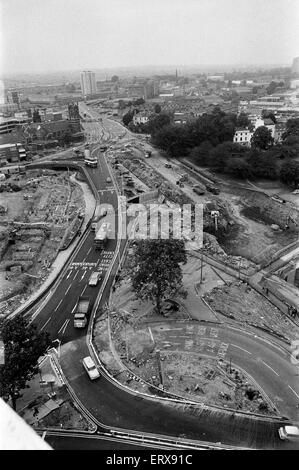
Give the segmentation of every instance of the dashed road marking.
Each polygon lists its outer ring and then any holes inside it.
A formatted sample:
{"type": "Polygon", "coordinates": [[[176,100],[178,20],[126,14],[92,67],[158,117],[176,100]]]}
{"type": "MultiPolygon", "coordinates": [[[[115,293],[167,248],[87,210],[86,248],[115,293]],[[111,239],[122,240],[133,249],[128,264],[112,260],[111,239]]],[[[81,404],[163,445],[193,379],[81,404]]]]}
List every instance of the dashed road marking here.
{"type": "Polygon", "coordinates": [[[54,310],[54,311],[58,311],[57,310],[61,304],[63,300],[62,298],[54,310]]]}
{"type": "Polygon", "coordinates": [[[252,353],[245,349],[239,346],[232,343],[231,342],[231,346],[233,346],[251,355],[252,353]]]}
{"type": "Polygon", "coordinates": [[[72,272],[72,270],[70,270],[66,278],[67,279],[71,276],[72,272]]]}
{"type": "Polygon", "coordinates": [[[58,329],[58,334],[64,330],[64,332],[67,325],[70,320],[68,319],[66,319],[59,330],[58,329]]]}
{"type": "Polygon", "coordinates": [[[70,284],[68,288],[65,292],[66,295],[69,290],[70,290],[71,286],[70,284]]]}
{"type": "Polygon", "coordinates": [[[297,393],[289,384],[288,386],[292,391],[299,400],[299,395],[297,393]]]}
{"type": "Polygon", "coordinates": [[[51,317],[50,317],[40,330],[41,331],[44,329],[51,319],[51,317]]]}
{"type": "Polygon", "coordinates": [[[262,363],[271,370],[274,372],[272,373],[274,373],[278,376],[280,375],[270,366],[262,360],[261,361],[262,363]]]}
{"type": "Polygon", "coordinates": [[[73,279],[74,281],[76,277],[78,273],[78,272],[77,270],[73,279]]]}

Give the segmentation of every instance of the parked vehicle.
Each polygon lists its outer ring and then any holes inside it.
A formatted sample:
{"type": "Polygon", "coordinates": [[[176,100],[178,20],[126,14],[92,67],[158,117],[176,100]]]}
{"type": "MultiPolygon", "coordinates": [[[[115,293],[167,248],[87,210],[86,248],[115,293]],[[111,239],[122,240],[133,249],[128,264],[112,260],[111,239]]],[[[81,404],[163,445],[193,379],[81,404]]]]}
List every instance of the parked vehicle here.
{"type": "Polygon", "coordinates": [[[280,439],[283,440],[293,441],[297,441],[297,439],[299,443],[299,428],[296,426],[283,426],[285,427],[280,427],[278,431],[280,439]]]}
{"type": "Polygon", "coordinates": [[[107,183],[111,183],[112,182],[111,177],[107,177],[106,180],[107,183]]]}
{"type": "Polygon", "coordinates": [[[206,185],[206,187],[207,191],[211,192],[211,193],[216,195],[220,194],[220,189],[215,186],[211,185],[206,185]]]}
{"type": "Polygon", "coordinates": [[[205,192],[202,188],[198,186],[195,186],[192,188],[193,192],[194,192],[199,195],[201,195],[205,194],[205,192]]]}
{"type": "Polygon", "coordinates": [[[93,380],[97,379],[100,375],[98,370],[94,362],[90,356],[88,356],[84,358],[82,362],[85,369],[91,380],[93,380]]]}
{"type": "Polygon", "coordinates": [[[297,189],[293,191],[292,194],[296,195],[299,194],[299,189],[297,189]]]}
{"type": "Polygon", "coordinates": [[[282,204],[286,203],[286,200],[285,200],[278,195],[276,194],[275,194],[271,196],[271,199],[282,204]]]}
{"type": "Polygon", "coordinates": [[[87,315],[89,312],[90,305],[90,301],[89,297],[85,296],[80,296],[75,307],[74,312],[74,327],[77,328],[84,328],[87,324],[87,315]]]}
{"type": "Polygon", "coordinates": [[[101,277],[101,273],[96,271],[94,271],[91,275],[89,279],[89,286],[96,286],[98,283],[101,277]]]}
{"type": "Polygon", "coordinates": [[[164,167],[165,166],[167,168],[172,168],[172,165],[168,163],[165,163],[164,167]]]}

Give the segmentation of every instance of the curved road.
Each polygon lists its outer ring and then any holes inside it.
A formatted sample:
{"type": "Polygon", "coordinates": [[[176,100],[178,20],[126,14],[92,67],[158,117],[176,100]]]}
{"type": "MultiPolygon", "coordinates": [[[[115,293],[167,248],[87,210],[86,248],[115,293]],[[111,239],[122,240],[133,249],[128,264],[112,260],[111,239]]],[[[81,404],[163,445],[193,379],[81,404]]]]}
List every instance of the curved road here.
{"type": "MultiPolygon", "coordinates": [[[[102,253],[93,249],[93,233],[88,232],[58,285],[50,294],[47,303],[41,310],[34,320],[39,328],[50,333],[52,339],[59,338],[62,342],[60,364],[69,383],[78,398],[96,419],[108,426],[138,431],[185,437],[247,447],[262,448],[294,448],[294,445],[281,442],[276,431],[281,424],[262,419],[253,419],[249,417],[233,415],[222,410],[214,411],[199,406],[168,403],[140,397],[119,388],[103,375],[98,381],[90,382],[81,364],[82,358],[89,354],[86,342],[85,332],[77,332],[72,325],[72,311],[80,294],[89,295],[95,301],[99,289],[87,285],[90,273],[101,268],[105,274],[116,246],[116,240],[111,240],[102,253]]],[[[229,353],[233,361],[250,372],[269,394],[278,397],[278,408],[282,402],[290,415],[292,413],[295,396],[290,387],[297,393],[295,374],[296,370],[291,365],[288,357],[274,347],[246,334],[226,329],[223,333],[223,341],[229,343],[229,353]]],[[[117,195],[112,185],[106,182],[109,170],[105,161],[99,153],[99,167],[88,171],[98,191],[101,202],[112,204],[115,208],[117,201],[117,195]]],[[[103,119],[106,133],[119,135],[121,126],[117,123],[103,119]]],[[[102,296],[100,307],[107,301],[113,278],[111,274],[102,296]]]]}

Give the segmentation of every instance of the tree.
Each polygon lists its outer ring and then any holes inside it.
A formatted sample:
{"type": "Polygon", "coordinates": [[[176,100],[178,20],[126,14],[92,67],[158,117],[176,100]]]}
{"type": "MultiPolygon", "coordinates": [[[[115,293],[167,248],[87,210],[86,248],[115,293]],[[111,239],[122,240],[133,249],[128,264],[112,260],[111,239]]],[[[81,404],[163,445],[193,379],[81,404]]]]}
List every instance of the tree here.
{"type": "Polygon", "coordinates": [[[132,121],[134,114],[134,112],[132,111],[128,111],[123,117],[122,119],[124,124],[126,125],[124,126],[128,126],[131,121],[132,121]]]}
{"type": "Polygon", "coordinates": [[[267,119],[267,118],[272,120],[275,125],[277,122],[276,118],[273,112],[269,110],[263,109],[261,114],[263,119],[267,119]]]}
{"type": "Polygon", "coordinates": [[[252,176],[251,168],[247,161],[241,158],[231,158],[227,163],[226,168],[226,172],[232,175],[237,178],[241,178],[243,179],[248,178],[252,176]]]}
{"type": "Polygon", "coordinates": [[[180,264],[185,264],[187,260],[184,243],[182,240],[169,239],[165,240],[159,239],[139,240],[135,250],[133,264],[131,268],[132,284],[137,297],[144,300],[150,300],[154,302],[158,313],[160,314],[162,301],[170,296],[177,295],[183,295],[182,284],[182,270],[180,264]]]}
{"type": "Polygon", "coordinates": [[[16,409],[16,400],[21,397],[21,391],[25,388],[28,381],[32,379],[34,375],[38,372],[38,359],[45,351],[49,343],[48,335],[44,333],[38,333],[35,325],[31,324],[23,317],[19,315],[12,319],[4,321],[2,332],[2,338],[4,345],[5,357],[5,361],[4,365],[0,366],[0,396],[11,399],[14,410],[16,409]]]}
{"type": "Polygon", "coordinates": [[[38,109],[34,109],[33,114],[33,122],[36,123],[41,122],[41,117],[39,113],[38,109]]]}
{"type": "Polygon", "coordinates": [[[245,128],[249,126],[250,124],[250,122],[247,114],[242,112],[242,113],[239,114],[236,120],[236,126],[238,127],[245,128]]]}
{"type": "Polygon", "coordinates": [[[287,161],[282,164],[280,171],[280,180],[284,183],[288,185],[294,186],[298,186],[299,184],[299,162],[295,161],[287,161]]]}
{"type": "Polygon", "coordinates": [[[149,120],[147,124],[147,129],[149,134],[153,135],[159,131],[164,127],[169,125],[171,121],[170,115],[166,113],[161,113],[157,114],[152,114],[149,118],[149,120]]]}
{"type": "Polygon", "coordinates": [[[111,78],[111,82],[115,83],[119,81],[119,77],[117,75],[113,75],[111,78]]]}
{"type": "Polygon", "coordinates": [[[259,178],[265,178],[273,180],[277,178],[277,167],[276,158],[277,158],[272,150],[265,151],[261,151],[258,149],[252,149],[247,160],[247,161],[250,166],[252,175],[259,178]]]}
{"type": "Polygon", "coordinates": [[[289,119],[286,124],[286,130],[282,136],[282,137],[284,140],[292,136],[296,136],[299,137],[299,118],[291,118],[293,119],[289,119]]]}
{"type": "Polygon", "coordinates": [[[199,146],[195,147],[191,150],[189,155],[191,160],[196,164],[198,165],[202,165],[204,166],[209,165],[209,159],[210,153],[212,149],[212,145],[209,141],[205,141],[199,146]]]}
{"type": "Polygon", "coordinates": [[[159,114],[161,112],[161,108],[160,104],[156,104],[154,108],[154,112],[157,114],[159,114]]]}
{"type": "Polygon", "coordinates": [[[268,94],[270,95],[274,93],[276,89],[279,85],[277,82],[271,81],[271,82],[266,89],[267,93],[268,94]]]}
{"type": "Polygon", "coordinates": [[[271,131],[264,126],[259,126],[255,131],[251,139],[251,145],[253,148],[257,148],[262,150],[266,150],[267,149],[273,144],[274,140],[271,134],[271,131]]]}

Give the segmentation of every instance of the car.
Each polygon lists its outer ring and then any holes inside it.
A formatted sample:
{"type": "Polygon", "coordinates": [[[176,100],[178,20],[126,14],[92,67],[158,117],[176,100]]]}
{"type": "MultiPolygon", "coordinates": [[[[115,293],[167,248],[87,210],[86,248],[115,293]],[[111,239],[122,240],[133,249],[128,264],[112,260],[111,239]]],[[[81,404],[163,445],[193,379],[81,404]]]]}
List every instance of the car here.
{"type": "Polygon", "coordinates": [[[285,204],[286,202],[286,200],[285,200],[278,195],[276,194],[275,194],[271,196],[271,199],[282,204],[285,204]]]}
{"type": "Polygon", "coordinates": [[[83,358],[82,362],[85,369],[89,376],[91,380],[93,380],[97,379],[100,375],[98,370],[94,362],[90,356],[86,356],[88,357],[83,358]]]}
{"type": "Polygon", "coordinates": [[[296,426],[285,426],[279,428],[278,433],[281,440],[287,440],[294,441],[298,440],[299,442],[299,428],[296,426]]]}
{"type": "Polygon", "coordinates": [[[192,188],[193,192],[194,192],[199,195],[201,195],[205,194],[205,192],[202,188],[198,186],[195,186],[192,188]]]}
{"type": "Polygon", "coordinates": [[[172,165],[168,163],[165,163],[164,167],[165,166],[167,168],[172,168],[172,165]]]}
{"type": "Polygon", "coordinates": [[[107,183],[111,183],[112,182],[111,177],[107,177],[106,180],[107,183]]]}
{"type": "Polygon", "coordinates": [[[91,286],[96,286],[98,283],[101,277],[101,273],[97,271],[93,271],[89,279],[89,283],[87,283],[91,286]]]}
{"type": "Polygon", "coordinates": [[[297,189],[293,191],[292,194],[296,195],[299,194],[299,189],[297,189]]]}
{"type": "Polygon", "coordinates": [[[216,187],[212,185],[206,185],[206,187],[207,191],[211,192],[213,194],[218,195],[220,192],[219,188],[216,187]]]}

